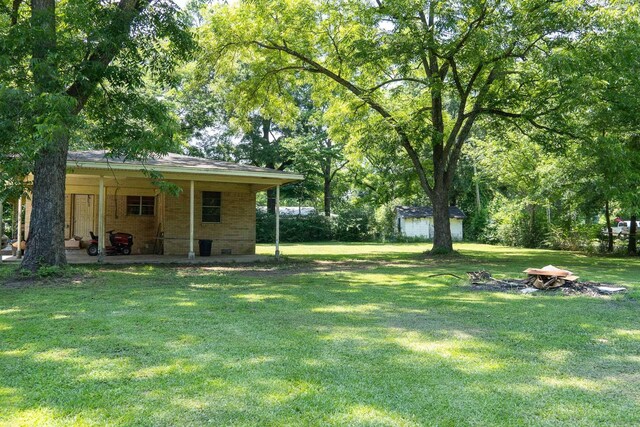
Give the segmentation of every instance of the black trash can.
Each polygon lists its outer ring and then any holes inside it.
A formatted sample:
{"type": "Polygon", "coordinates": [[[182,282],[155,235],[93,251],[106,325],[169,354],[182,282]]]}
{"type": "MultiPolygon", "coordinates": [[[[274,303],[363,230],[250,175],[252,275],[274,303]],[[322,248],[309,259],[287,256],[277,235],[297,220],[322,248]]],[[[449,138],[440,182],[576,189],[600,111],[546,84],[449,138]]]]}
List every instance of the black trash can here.
{"type": "Polygon", "coordinates": [[[211,256],[212,244],[212,240],[206,239],[200,239],[199,242],[199,255],[202,256],[211,256]]]}

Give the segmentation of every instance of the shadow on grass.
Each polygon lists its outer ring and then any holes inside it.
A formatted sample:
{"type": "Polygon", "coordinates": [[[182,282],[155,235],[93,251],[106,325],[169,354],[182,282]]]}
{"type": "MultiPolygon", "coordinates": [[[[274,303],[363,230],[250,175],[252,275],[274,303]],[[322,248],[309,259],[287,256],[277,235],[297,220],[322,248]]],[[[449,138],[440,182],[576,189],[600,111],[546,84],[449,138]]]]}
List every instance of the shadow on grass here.
{"type": "MultiPolygon", "coordinates": [[[[448,424],[637,424],[639,408],[640,322],[634,301],[572,297],[543,297],[469,292],[451,277],[427,277],[438,272],[480,269],[472,254],[461,260],[436,261],[402,258],[396,263],[363,264],[341,269],[326,263],[304,263],[308,268],[272,266],[208,268],[152,267],[104,268],[81,284],[0,292],[0,420],[13,424],[35,422],[137,424],[448,424]]],[[[515,272],[522,266],[506,253],[481,260],[515,272]]],[[[603,266],[593,274],[616,275],[603,266]]],[[[545,255],[535,258],[536,263],[546,262],[545,255]]]]}

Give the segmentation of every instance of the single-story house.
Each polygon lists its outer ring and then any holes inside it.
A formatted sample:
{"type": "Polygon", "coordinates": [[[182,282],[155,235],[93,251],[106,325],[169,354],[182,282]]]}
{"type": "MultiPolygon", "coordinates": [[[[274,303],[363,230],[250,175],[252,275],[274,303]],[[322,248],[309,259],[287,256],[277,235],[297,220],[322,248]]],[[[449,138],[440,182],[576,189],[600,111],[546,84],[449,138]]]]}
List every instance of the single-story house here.
{"type": "MultiPolygon", "coordinates": [[[[256,230],[256,193],[291,182],[302,180],[303,176],[296,174],[252,166],[173,154],[141,161],[127,161],[106,157],[103,151],[70,152],[68,156],[65,197],[65,239],[80,238],[88,242],[91,232],[104,237],[107,230],[134,234],[133,254],[157,254],[195,256],[194,246],[199,239],[212,240],[212,255],[229,254],[238,255],[255,254],[256,230]],[[176,196],[159,190],[147,171],[161,172],[164,181],[174,184],[182,191],[176,196]]],[[[31,203],[27,198],[25,232],[28,237],[31,203]]],[[[100,238],[100,247],[104,254],[104,239],[100,238]]]]}
{"type": "MultiPolygon", "coordinates": [[[[398,206],[396,209],[396,218],[397,232],[403,236],[408,237],[413,237],[430,239],[434,237],[434,227],[433,208],[420,206],[398,206]]],[[[463,221],[465,214],[456,206],[449,207],[450,227],[453,240],[463,240],[463,221]]]]}

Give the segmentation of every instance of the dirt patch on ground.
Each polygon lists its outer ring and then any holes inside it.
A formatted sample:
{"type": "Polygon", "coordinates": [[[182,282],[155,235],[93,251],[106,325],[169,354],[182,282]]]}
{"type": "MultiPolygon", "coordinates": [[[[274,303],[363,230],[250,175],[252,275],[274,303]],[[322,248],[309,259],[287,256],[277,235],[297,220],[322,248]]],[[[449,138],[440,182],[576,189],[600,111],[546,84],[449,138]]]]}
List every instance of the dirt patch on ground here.
{"type": "Polygon", "coordinates": [[[286,260],[278,263],[258,264],[249,264],[202,266],[189,266],[171,267],[180,271],[182,276],[199,275],[203,272],[225,274],[232,274],[244,277],[284,277],[301,274],[347,272],[369,270],[388,267],[399,268],[412,268],[427,267],[422,263],[399,261],[361,260],[346,260],[342,261],[326,260],[320,260],[308,261],[296,260],[294,261],[286,260]]]}
{"type": "Polygon", "coordinates": [[[82,275],[75,275],[55,277],[41,277],[34,275],[22,276],[17,273],[1,280],[0,281],[0,287],[8,289],[16,289],[36,287],[59,287],[73,285],[78,285],[86,282],[88,276],[82,275]]]}

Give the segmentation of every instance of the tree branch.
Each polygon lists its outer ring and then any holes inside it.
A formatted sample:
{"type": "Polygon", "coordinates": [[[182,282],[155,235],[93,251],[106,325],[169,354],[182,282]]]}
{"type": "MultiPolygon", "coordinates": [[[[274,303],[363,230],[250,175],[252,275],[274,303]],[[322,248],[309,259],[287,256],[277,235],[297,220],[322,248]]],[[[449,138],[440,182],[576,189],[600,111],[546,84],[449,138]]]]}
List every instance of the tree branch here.
{"type": "Polygon", "coordinates": [[[565,131],[558,129],[553,128],[536,122],[535,118],[549,113],[545,112],[535,116],[535,117],[522,113],[516,113],[504,111],[503,110],[487,108],[479,110],[479,114],[484,114],[515,119],[522,119],[529,123],[533,127],[538,129],[547,131],[558,135],[571,137],[572,138],[578,138],[575,134],[565,131]]]}
{"type": "Polygon", "coordinates": [[[332,182],[336,174],[346,166],[349,162],[348,160],[345,160],[341,165],[337,166],[331,174],[329,180],[329,182],[332,182]]]}
{"type": "MultiPolygon", "coordinates": [[[[83,108],[94,89],[97,84],[102,78],[106,69],[118,53],[122,47],[122,44],[114,44],[112,39],[101,42],[85,62],[82,67],[96,69],[100,71],[92,75],[96,76],[88,80],[84,79],[77,79],[67,89],[67,95],[75,99],[77,103],[73,113],[78,114],[83,108]]],[[[125,14],[125,19],[115,19],[109,24],[113,31],[112,32],[117,37],[128,36],[133,21],[152,0],[120,0],[117,7],[121,12],[125,14]]]]}
{"type": "Polygon", "coordinates": [[[480,113],[484,99],[491,86],[499,74],[497,66],[494,66],[487,77],[485,82],[477,95],[472,111],[470,113],[459,116],[456,123],[457,129],[455,133],[451,131],[444,150],[444,157],[446,160],[446,168],[444,174],[446,185],[451,185],[455,171],[455,167],[461,154],[462,148],[471,131],[476,118],[480,113]]]}
{"type": "Polygon", "coordinates": [[[487,8],[485,3],[482,9],[480,15],[475,19],[469,23],[467,30],[460,39],[455,45],[451,51],[444,55],[444,58],[449,59],[453,59],[458,52],[462,49],[473,32],[475,30],[479,27],[486,17],[487,15],[487,8]]]}
{"type": "Polygon", "coordinates": [[[418,155],[411,143],[409,136],[403,127],[391,113],[379,103],[372,98],[370,93],[325,67],[316,61],[293,49],[287,46],[276,44],[272,42],[266,43],[258,41],[252,42],[259,47],[265,49],[279,51],[286,53],[308,65],[314,70],[308,70],[320,73],[331,79],[352,93],[384,118],[387,123],[391,126],[398,136],[401,144],[407,153],[415,168],[419,178],[422,187],[428,195],[433,195],[433,190],[426,177],[426,173],[418,155]]]}
{"type": "Polygon", "coordinates": [[[11,26],[13,26],[17,25],[18,18],[19,14],[19,9],[23,0],[13,0],[11,14],[11,26]]]}
{"type": "Polygon", "coordinates": [[[405,77],[401,78],[393,78],[385,81],[371,88],[365,90],[370,93],[371,93],[389,84],[397,82],[401,82],[406,81],[419,83],[428,86],[428,83],[421,79],[408,77],[405,77]]]}
{"type": "MultiPolygon", "coordinates": [[[[421,53],[420,57],[423,68],[425,73],[427,77],[432,78],[431,65],[427,56],[423,53],[421,53]]],[[[419,11],[419,19],[423,26],[424,30],[428,33],[430,32],[429,25],[426,17],[423,11],[419,11]]]]}

